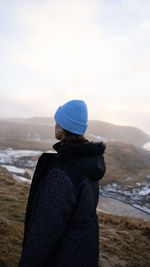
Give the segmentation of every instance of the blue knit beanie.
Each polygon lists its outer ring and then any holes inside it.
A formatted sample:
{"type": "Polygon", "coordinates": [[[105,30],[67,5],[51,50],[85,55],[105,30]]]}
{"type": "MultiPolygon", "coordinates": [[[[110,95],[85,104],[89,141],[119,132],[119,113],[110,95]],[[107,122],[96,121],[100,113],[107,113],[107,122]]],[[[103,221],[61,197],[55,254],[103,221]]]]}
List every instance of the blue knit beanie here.
{"type": "Polygon", "coordinates": [[[85,132],[88,126],[88,112],[87,107],[85,102],[81,100],[71,100],[58,108],[54,116],[54,118],[59,125],[64,129],[70,132],[80,135],[84,135],[85,132]]]}

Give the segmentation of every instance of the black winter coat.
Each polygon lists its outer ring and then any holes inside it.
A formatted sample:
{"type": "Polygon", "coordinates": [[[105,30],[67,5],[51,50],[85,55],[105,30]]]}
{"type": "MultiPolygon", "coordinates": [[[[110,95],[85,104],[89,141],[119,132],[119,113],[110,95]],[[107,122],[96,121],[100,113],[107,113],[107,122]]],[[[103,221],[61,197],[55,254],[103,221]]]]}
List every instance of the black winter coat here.
{"type": "Polygon", "coordinates": [[[22,252],[18,267],[97,267],[99,259],[99,232],[98,217],[96,213],[96,209],[99,197],[99,187],[98,180],[103,177],[106,169],[103,155],[105,148],[105,144],[101,142],[94,143],[88,142],[77,144],[66,145],[61,147],[61,142],[57,142],[53,147],[58,153],[43,153],[39,158],[33,177],[30,189],[26,211],[24,236],[22,252]]]}

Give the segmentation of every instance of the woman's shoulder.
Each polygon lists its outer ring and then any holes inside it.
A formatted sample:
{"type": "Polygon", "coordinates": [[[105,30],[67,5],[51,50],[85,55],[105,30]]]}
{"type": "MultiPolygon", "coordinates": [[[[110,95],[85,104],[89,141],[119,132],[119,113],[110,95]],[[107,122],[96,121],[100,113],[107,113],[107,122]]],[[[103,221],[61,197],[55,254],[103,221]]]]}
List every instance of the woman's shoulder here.
{"type": "Polygon", "coordinates": [[[76,168],[72,165],[67,163],[57,161],[53,163],[50,168],[46,179],[55,180],[56,183],[63,183],[67,187],[76,191],[80,190],[80,186],[81,188],[84,181],[84,178],[82,173],[76,168]]]}
{"type": "Polygon", "coordinates": [[[61,186],[65,186],[69,188],[73,188],[74,186],[71,180],[71,178],[64,168],[60,165],[58,164],[57,166],[56,164],[52,166],[51,167],[48,172],[47,176],[47,180],[51,183],[58,184],[56,185],[61,184],[61,186]]]}
{"type": "Polygon", "coordinates": [[[50,195],[54,195],[56,197],[61,194],[61,198],[77,203],[76,202],[77,191],[76,188],[73,184],[69,176],[65,171],[66,170],[61,169],[61,167],[53,167],[53,168],[49,170],[47,175],[45,183],[47,192],[50,192],[50,195]]]}

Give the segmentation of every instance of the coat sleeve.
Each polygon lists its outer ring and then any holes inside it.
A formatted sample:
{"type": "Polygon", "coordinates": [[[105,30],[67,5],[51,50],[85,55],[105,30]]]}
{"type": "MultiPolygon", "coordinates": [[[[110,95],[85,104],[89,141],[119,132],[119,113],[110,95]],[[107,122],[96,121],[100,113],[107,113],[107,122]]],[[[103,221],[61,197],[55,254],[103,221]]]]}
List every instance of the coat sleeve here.
{"type": "Polygon", "coordinates": [[[25,244],[19,263],[18,267],[22,267],[29,266],[27,267],[39,266],[43,266],[51,257],[60,241],[62,236],[76,205],[76,198],[75,189],[70,179],[66,173],[62,170],[57,168],[53,168],[48,174],[46,178],[45,184],[39,198],[35,213],[34,214],[30,228],[27,234],[27,238],[25,244]]]}

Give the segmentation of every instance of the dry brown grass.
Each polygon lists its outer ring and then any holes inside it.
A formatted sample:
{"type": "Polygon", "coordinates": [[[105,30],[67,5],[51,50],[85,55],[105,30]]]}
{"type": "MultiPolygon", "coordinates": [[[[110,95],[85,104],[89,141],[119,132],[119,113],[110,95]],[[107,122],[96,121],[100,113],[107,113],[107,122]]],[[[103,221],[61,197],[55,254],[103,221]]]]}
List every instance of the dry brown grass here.
{"type": "Polygon", "coordinates": [[[27,184],[15,181],[10,173],[4,168],[0,166],[0,215],[7,219],[23,222],[25,214],[25,208],[27,203],[27,199],[29,191],[29,185],[27,184]]]}
{"type": "Polygon", "coordinates": [[[17,266],[17,262],[18,262],[20,257],[22,246],[23,233],[24,229],[24,224],[25,210],[30,186],[28,184],[22,183],[15,181],[10,173],[4,168],[0,166],[0,266],[6,266],[13,267],[17,266]]]}
{"type": "MultiPolygon", "coordinates": [[[[108,214],[97,212],[99,220],[100,238],[99,242],[100,246],[100,267],[107,267],[111,266],[116,267],[123,266],[148,267],[150,260],[150,222],[121,216],[115,216],[108,214]]],[[[17,267],[21,255],[24,226],[25,209],[30,185],[15,181],[6,169],[0,167],[0,216],[0,267],[17,267]]]]}
{"type": "Polygon", "coordinates": [[[100,247],[100,266],[115,266],[113,267],[122,266],[134,266],[139,267],[141,266],[148,267],[150,262],[150,222],[145,221],[140,219],[136,219],[128,217],[111,215],[98,212],[99,223],[100,235],[100,241],[99,239],[100,247]]]}
{"type": "Polygon", "coordinates": [[[122,184],[135,185],[136,182],[144,182],[145,178],[146,175],[150,174],[150,167],[149,165],[145,163],[140,154],[139,154],[134,146],[123,143],[119,143],[109,142],[111,143],[107,143],[105,155],[106,167],[106,172],[105,176],[101,181],[100,179],[100,184],[103,185],[115,183],[122,184]],[[132,177],[132,180],[126,181],[127,176],[128,177],[132,177]]]}
{"type": "Polygon", "coordinates": [[[51,149],[52,147],[52,143],[46,142],[44,142],[32,141],[17,137],[12,138],[8,137],[9,138],[4,138],[0,137],[0,145],[6,147],[10,147],[14,149],[28,149],[33,150],[46,151],[51,149]]]}
{"type": "Polygon", "coordinates": [[[0,217],[0,256],[0,266],[6,266],[13,267],[17,266],[17,264],[19,260],[21,252],[22,246],[23,231],[24,231],[23,223],[17,221],[5,219],[4,217],[0,217]]]}

